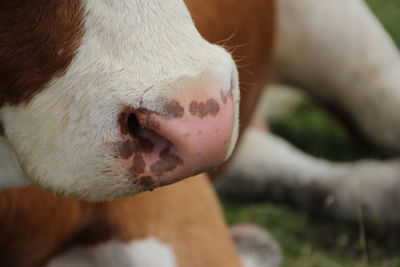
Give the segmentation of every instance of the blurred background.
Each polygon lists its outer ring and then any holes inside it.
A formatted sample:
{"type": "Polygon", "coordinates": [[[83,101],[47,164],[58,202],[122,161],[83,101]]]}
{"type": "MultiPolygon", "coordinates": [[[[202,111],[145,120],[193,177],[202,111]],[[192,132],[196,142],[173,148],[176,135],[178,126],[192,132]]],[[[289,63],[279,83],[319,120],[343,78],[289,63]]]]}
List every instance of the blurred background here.
{"type": "MultiPolygon", "coordinates": [[[[385,229],[370,231],[361,221],[356,225],[349,225],[335,221],[313,214],[308,214],[304,211],[288,205],[278,203],[246,201],[221,196],[226,217],[230,224],[241,222],[252,222],[261,225],[266,229],[278,240],[283,252],[283,266],[299,267],[374,266],[400,266],[400,235],[398,231],[385,229]]],[[[268,122],[272,131],[290,141],[293,145],[310,154],[319,157],[339,162],[351,161],[363,158],[376,158],[380,159],[392,156],[389,152],[383,151],[366,141],[355,136],[350,132],[337,120],[308,97],[301,94],[292,94],[289,89],[271,90],[271,99],[289,96],[291,106],[282,112],[271,110],[268,122]]],[[[367,3],[394,39],[398,47],[400,47],[400,0],[366,0],[367,3]]]]}

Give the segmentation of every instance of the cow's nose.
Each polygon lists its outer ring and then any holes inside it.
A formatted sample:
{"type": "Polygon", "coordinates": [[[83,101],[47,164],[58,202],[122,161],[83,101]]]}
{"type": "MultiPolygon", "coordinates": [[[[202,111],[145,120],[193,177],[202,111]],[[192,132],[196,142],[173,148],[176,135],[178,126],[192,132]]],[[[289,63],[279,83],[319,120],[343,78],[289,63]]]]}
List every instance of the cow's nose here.
{"type": "Polygon", "coordinates": [[[208,94],[208,98],[192,99],[188,97],[172,100],[163,99],[156,105],[161,108],[155,109],[126,109],[120,114],[119,124],[124,140],[118,148],[119,158],[123,166],[134,181],[138,182],[145,190],[159,186],[169,184],[220,165],[227,157],[232,147],[236,134],[232,133],[236,130],[235,123],[235,113],[233,92],[231,91],[226,95],[219,93],[208,94]]]}

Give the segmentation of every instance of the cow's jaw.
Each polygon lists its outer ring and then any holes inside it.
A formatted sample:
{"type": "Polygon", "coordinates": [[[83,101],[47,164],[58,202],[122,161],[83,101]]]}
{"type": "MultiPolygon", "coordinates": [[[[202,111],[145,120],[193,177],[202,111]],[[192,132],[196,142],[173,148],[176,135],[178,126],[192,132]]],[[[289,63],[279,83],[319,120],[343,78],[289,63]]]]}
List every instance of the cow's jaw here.
{"type": "Polygon", "coordinates": [[[105,200],[126,196],[179,180],[219,164],[230,155],[237,138],[239,93],[236,68],[229,54],[221,48],[208,43],[198,34],[182,1],[174,0],[96,1],[83,1],[83,35],[72,62],[61,77],[55,77],[33,99],[23,104],[6,104],[1,108],[0,113],[6,136],[13,147],[23,168],[30,180],[42,187],[61,194],[92,200],[105,200]],[[172,117],[164,103],[177,103],[182,109],[180,115],[172,117]],[[153,149],[145,151],[140,145],[132,145],[144,136],[152,143],[153,149]],[[129,128],[136,116],[137,130],[129,128]],[[210,103],[210,109],[199,108],[200,104],[210,103]]]}

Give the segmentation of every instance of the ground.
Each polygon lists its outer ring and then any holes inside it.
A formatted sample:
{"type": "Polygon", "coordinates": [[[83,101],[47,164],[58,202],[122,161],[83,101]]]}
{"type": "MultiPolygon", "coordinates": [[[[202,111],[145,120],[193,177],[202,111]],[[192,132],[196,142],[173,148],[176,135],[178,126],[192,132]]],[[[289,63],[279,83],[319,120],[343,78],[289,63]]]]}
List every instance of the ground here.
{"type": "MultiPolygon", "coordinates": [[[[400,234],[385,233],[373,234],[363,228],[361,221],[358,226],[352,227],[307,214],[294,208],[279,204],[256,202],[247,202],[231,199],[222,199],[228,223],[245,222],[252,222],[262,225],[276,237],[282,248],[284,256],[283,267],[337,267],[341,266],[352,267],[396,267],[400,265],[400,234]]],[[[311,154],[336,161],[347,161],[366,157],[383,158],[387,157],[389,153],[381,151],[372,145],[360,140],[349,132],[340,123],[314,103],[308,102],[299,107],[296,112],[287,119],[273,122],[270,127],[274,132],[284,137],[303,150],[311,154]]],[[[400,47],[400,0],[367,0],[367,2],[400,47]]]]}

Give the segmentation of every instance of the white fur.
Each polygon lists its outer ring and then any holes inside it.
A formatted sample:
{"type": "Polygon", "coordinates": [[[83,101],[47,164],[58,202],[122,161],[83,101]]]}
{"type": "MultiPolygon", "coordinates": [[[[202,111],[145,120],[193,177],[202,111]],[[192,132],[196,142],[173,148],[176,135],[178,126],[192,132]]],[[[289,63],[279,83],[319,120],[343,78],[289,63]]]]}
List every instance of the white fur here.
{"type": "Polygon", "coordinates": [[[116,240],[109,241],[107,243],[92,247],[84,247],[74,248],[58,256],[49,262],[47,267],[68,267],[72,266],[77,267],[108,267],[112,266],[119,267],[177,267],[177,263],[175,255],[172,248],[162,243],[155,238],[148,238],[143,240],[134,241],[130,243],[126,243],[116,240]]]}
{"type": "MultiPolygon", "coordinates": [[[[112,143],[122,141],[117,126],[118,115],[122,108],[129,105],[135,108],[145,107],[150,110],[158,110],[157,101],[161,98],[172,99],[186,89],[199,94],[203,88],[198,85],[207,85],[229,92],[232,72],[237,79],[236,69],[230,55],[224,50],[205,41],[198,33],[185,6],[181,0],[120,0],[116,1],[100,0],[85,0],[84,5],[85,10],[84,27],[84,37],[75,57],[64,76],[52,80],[45,90],[32,100],[27,106],[5,106],[0,111],[0,118],[4,125],[6,136],[13,147],[24,170],[33,182],[56,193],[94,200],[111,199],[133,194],[142,190],[140,186],[132,182],[126,174],[126,170],[119,166],[114,157],[112,143]]],[[[239,97],[238,86],[235,78],[234,96],[236,102],[239,97]]],[[[232,151],[237,135],[232,136],[231,146],[232,151]]],[[[238,118],[238,109],[236,106],[235,115],[236,125],[238,118]]]]}
{"type": "Polygon", "coordinates": [[[400,126],[397,111],[400,104],[400,58],[398,50],[390,37],[376,18],[368,8],[363,0],[278,0],[278,15],[276,49],[275,54],[276,60],[275,69],[280,78],[309,90],[318,97],[326,101],[335,103],[348,112],[348,114],[364,131],[373,141],[386,147],[400,149],[400,126]]]}

